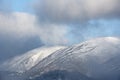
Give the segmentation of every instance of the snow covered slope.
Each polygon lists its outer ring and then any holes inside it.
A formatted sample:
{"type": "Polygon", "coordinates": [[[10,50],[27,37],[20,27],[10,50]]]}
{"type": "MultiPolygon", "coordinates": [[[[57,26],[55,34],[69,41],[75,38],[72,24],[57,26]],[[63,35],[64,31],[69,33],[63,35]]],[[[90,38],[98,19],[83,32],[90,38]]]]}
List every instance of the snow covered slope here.
{"type": "Polygon", "coordinates": [[[15,72],[19,72],[22,71],[23,73],[18,77],[22,77],[25,79],[19,79],[22,80],[120,80],[120,40],[119,38],[111,37],[105,37],[103,38],[99,38],[91,40],[75,45],[64,48],[62,46],[62,50],[61,48],[51,52],[43,48],[43,49],[38,50],[37,52],[40,52],[42,51],[49,54],[44,56],[42,53],[41,54],[40,53],[39,57],[37,53],[33,55],[31,52],[19,57],[19,56],[15,58],[11,61],[6,62],[2,65],[8,66],[10,67],[6,70],[11,70],[15,72]],[[10,65],[13,64],[15,65],[10,65]],[[13,66],[16,65],[18,66],[13,66]],[[41,55],[42,54],[42,58],[41,55]],[[27,58],[26,56],[27,54],[27,58]],[[22,62],[21,60],[22,58],[22,62]]]}
{"type": "MultiPolygon", "coordinates": [[[[111,37],[107,37],[103,38],[100,38],[88,41],[82,43],[77,45],[71,46],[62,50],[57,51],[38,64],[26,73],[30,75],[29,76],[33,77],[33,80],[36,77],[40,77],[38,76],[43,75],[52,71],[54,71],[53,72],[57,70],[70,72],[74,72],[79,73],[96,80],[119,80],[120,78],[120,39],[111,37]]],[[[82,79],[77,79],[80,80],[82,79]]]]}
{"type": "Polygon", "coordinates": [[[24,54],[25,55],[18,56],[14,58],[11,60],[9,60],[2,64],[2,66],[0,68],[2,70],[14,72],[22,73],[30,69],[34,66],[39,62],[51,54],[57,50],[62,49],[65,47],[59,46],[55,47],[44,47],[40,48],[30,51],[29,52],[24,54]]]}

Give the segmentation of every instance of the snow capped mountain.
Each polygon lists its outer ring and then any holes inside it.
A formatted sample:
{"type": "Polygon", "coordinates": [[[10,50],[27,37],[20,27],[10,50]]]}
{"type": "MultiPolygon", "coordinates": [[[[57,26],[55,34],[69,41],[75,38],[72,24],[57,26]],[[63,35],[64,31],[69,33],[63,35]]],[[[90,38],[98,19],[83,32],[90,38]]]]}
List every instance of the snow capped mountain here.
{"type": "Polygon", "coordinates": [[[33,52],[31,55],[31,52],[25,54],[21,56],[19,56],[15,58],[10,61],[4,63],[3,66],[5,66],[4,68],[8,67],[7,71],[11,70],[15,72],[23,71],[19,77],[23,77],[25,79],[19,79],[22,80],[120,80],[120,40],[119,38],[111,37],[105,37],[103,38],[99,38],[92,40],[86,41],[82,43],[75,45],[67,47],[58,48],[51,52],[47,50],[52,50],[50,49],[38,49],[37,52],[41,52],[41,50],[47,54],[47,55],[44,56],[44,54],[39,54],[37,53],[33,55],[33,52]],[[27,65],[26,63],[27,60],[27,65]],[[26,56],[27,54],[27,58],[26,56]],[[22,62],[21,60],[22,58],[22,62]],[[29,58],[31,59],[28,59],[29,58]],[[17,66],[14,66],[15,65],[17,66]]]}
{"type": "Polygon", "coordinates": [[[18,56],[10,60],[9,60],[2,64],[1,68],[0,66],[1,70],[2,70],[14,72],[22,73],[30,69],[34,66],[39,62],[51,54],[57,50],[65,48],[66,47],[61,46],[57,46],[55,47],[44,47],[33,50],[26,53],[20,56],[18,56]]]}
{"type": "Polygon", "coordinates": [[[38,73],[41,75],[51,71],[61,70],[62,71],[64,70],[68,72],[80,72],[82,74],[95,79],[99,79],[103,80],[110,79],[114,78],[114,80],[119,77],[118,74],[119,76],[120,62],[119,64],[120,58],[120,39],[116,38],[108,37],[104,38],[100,38],[93,40],[87,41],[80,44],[71,46],[59,51],[57,51],[51,55],[49,57],[38,64],[30,70],[27,72],[30,73],[30,76],[35,76],[35,77],[39,76],[38,73]]]}

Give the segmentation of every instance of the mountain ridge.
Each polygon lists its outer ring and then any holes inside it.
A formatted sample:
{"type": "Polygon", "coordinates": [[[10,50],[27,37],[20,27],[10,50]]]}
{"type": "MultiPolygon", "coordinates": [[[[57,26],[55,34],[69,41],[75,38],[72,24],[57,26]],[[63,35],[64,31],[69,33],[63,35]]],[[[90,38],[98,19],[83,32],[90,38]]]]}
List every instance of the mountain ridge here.
{"type": "Polygon", "coordinates": [[[49,55],[45,57],[32,67],[28,70],[22,73],[20,77],[21,77],[25,78],[22,80],[27,80],[25,79],[32,80],[43,80],[44,77],[46,80],[118,80],[120,79],[119,74],[120,76],[120,62],[119,64],[120,56],[120,51],[119,53],[120,47],[120,38],[112,37],[105,37],[101,38],[98,38],[91,40],[86,41],[79,44],[74,45],[67,47],[63,47],[54,51],[49,55]],[[76,74],[78,76],[74,77],[74,75],[72,73],[76,74]],[[52,77],[56,75],[59,77],[52,77]],[[49,76],[52,72],[53,75],[49,76]],[[45,76],[47,77],[45,78],[44,75],[45,76]],[[72,79],[70,78],[73,77],[72,79]],[[53,79],[54,78],[56,79],[53,79]]]}

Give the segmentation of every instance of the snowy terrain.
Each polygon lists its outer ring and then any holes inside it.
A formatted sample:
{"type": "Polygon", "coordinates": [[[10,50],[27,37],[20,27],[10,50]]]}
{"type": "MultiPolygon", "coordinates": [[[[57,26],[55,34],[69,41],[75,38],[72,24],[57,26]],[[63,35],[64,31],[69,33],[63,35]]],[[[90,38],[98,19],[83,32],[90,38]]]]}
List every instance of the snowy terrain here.
{"type": "MultiPolygon", "coordinates": [[[[120,80],[120,40],[119,38],[111,37],[106,37],[102,38],[99,38],[92,40],[87,41],[79,44],[67,47],[45,48],[37,49],[37,51],[29,52],[23,55],[16,57],[13,59],[3,63],[0,68],[2,72],[1,71],[1,76],[7,74],[8,77],[9,75],[9,80],[120,80]]],[[[2,78],[0,79],[6,80],[8,80],[4,78],[2,78]]]]}
{"type": "Polygon", "coordinates": [[[3,71],[5,69],[7,71],[15,72],[22,73],[30,69],[34,66],[39,62],[44,59],[44,58],[48,56],[57,50],[65,48],[66,47],[60,46],[56,46],[58,47],[44,47],[40,48],[30,51],[29,52],[24,54],[25,55],[18,56],[14,58],[3,63],[1,67],[0,67],[3,71]]]}

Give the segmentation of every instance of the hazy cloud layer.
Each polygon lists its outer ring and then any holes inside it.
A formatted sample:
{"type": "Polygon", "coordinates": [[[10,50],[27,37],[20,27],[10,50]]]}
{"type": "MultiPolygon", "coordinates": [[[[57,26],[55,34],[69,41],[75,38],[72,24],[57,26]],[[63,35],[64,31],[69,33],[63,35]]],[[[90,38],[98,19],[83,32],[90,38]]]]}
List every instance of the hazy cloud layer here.
{"type": "Polygon", "coordinates": [[[68,24],[74,23],[78,23],[87,21],[93,19],[93,20],[96,19],[107,19],[120,18],[120,4],[119,6],[120,0],[103,0],[97,1],[99,0],[38,0],[38,1],[35,5],[36,14],[38,15],[40,20],[44,22],[62,23],[70,23],[68,24]]]}
{"type": "Polygon", "coordinates": [[[0,44],[0,52],[3,56],[0,57],[0,59],[5,59],[5,57],[9,57],[15,55],[26,52],[26,51],[39,47],[43,45],[62,45],[67,44],[67,39],[65,38],[65,34],[67,34],[66,27],[66,26],[54,24],[41,24],[37,22],[36,16],[26,13],[18,12],[15,12],[7,14],[0,13],[0,44]]]}
{"type": "Polygon", "coordinates": [[[42,43],[47,44],[45,45],[49,44],[47,45],[52,44],[50,45],[54,44],[52,45],[57,44],[64,44],[64,36],[67,32],[66,31],[66,26],[62,25],[52,24],[41,24],[37,22],[36,16],[26,13],[21,13],[15,12],[17,13],[12,13],[8,15],[9,14],[5,15],[7,14],[0,14],[0,33],[5,36],[10,36],[18,39],[18,38],[20,39],[33,36],[36,36],[40,37],[41,41],[42,39],[42,43]]]}

